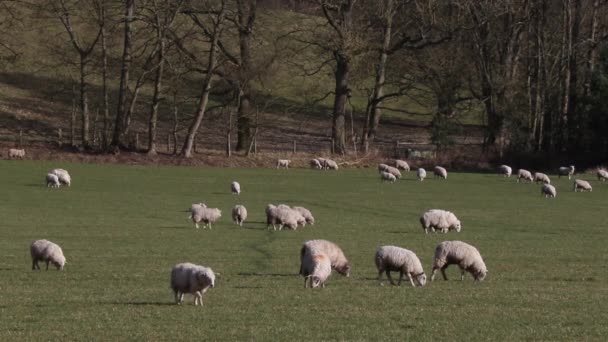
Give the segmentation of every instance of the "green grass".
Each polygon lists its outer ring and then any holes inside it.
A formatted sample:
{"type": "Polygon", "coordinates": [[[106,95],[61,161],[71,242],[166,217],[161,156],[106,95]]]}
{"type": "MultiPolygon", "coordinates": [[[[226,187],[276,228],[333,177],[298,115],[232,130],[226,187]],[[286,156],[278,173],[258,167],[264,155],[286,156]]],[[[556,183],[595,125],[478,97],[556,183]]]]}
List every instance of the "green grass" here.
{"type": "Polygon", "coordinates": [[[603,340],[608,336],[606,227],[605,207],[608,185],[595,182],[593,193],[572,193],[569,180],[555,178],[559,197],[551,200],[540,198],[539,187],[488,174],[451,173],[447,181],[429,179],[422,183],[414,181],[411,173],[396,184],[381,184],[374,170],[341,170],[336,173],[309,170],[233,169],[92,165],[55,162],[0,161],[3,194],[0,198],[0,318],[0,340],[270,340],[499,340],[603,340]],[[435,245],[446,239],[462,239],[478,247],[490,271],[485,282],[459,281],[459,271],[454,265],[448,269],[449,281],[437,280],[422,288],[378,286],[373,256],[378,245],[393,244],[416,251],[428,275],[435,245]],[[339,243],[354,266],[350,279],[333,274],[324,290],[304,290],[302,277],[298,277],[299,249],[304,240],[323,238],[339,243]],[[212,267],[219,274],[215,288],[206,293],[204,308],[193,307],[190,295],[183,306],[175,306],[168,280],[171,266],[184,260],[212,267]],[[296,231],[266,232],[263,209],[268,202],[305,205],[315,213],[317,225],[296,231]],[[30,271],[29,242],[44,237],[61,244],[68,261],[65,271],[30,271]],[[464,224],[461,233],[425,235],[418,223],[419,214],[432,207],[453,210],[464,224]],[[195,230],[184,211],[199,200],[222,209],[224,216],[212,230],[195,230]],[[53,191],[41,185],[46,171],[57,166],[70,170],[73,186],[53,191]],[[230,223],[230,208],[239,202],[247,206],[251,217],[242,229],[230,223]],[[229,182],[238,179],[244,191],[239,198],[229,193],[229,182]]]}

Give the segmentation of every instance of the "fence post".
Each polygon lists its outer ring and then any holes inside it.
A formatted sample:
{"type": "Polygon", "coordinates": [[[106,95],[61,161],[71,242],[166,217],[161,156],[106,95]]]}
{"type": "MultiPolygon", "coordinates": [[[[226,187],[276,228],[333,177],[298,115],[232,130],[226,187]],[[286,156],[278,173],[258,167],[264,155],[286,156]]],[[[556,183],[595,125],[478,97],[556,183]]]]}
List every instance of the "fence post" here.
{"type": "Polygon", "coordinates": [[[331,154],[334,154],[335,152],[335,146],[333,136],[331,139],[331,154]]]}
{"type": "Polygon", "coordinates": [[[62,145],[62,129],[60,128],[58,128],[58,146],[61,147],[62,145]]]}
{"type": "Polygon", "coordinates": [[[135,132],[135,149],[137,152],[139,145],[139,132],[135,132]]]}
{"type": "Polygon", "coordinates": [[[254,136],[254,154],[257,155],[257,137],[254,136]]]}
{"type": "Polygon", "coordinates": [[[295,138],[293,141],[293,153],[295,154],[297,151],[297,144],[295,138]]]}
{"type": "Polygon", "coordinates": [[[226,153],[227,157],[231,157],[231,137],[230,130],[228,130],[226,139],[226,153]]]}
{"type": "Polygon", "coordinates": [[[399,158],[398,151],[399,141],[397,140],[395,141],[394,156],[395,158],[399,158]]]}
{"type": "Polygon", "coordinates": [[[19,131],[19,147],[22,148],[23,146],[23,131],[21,128],[19,131]]]}

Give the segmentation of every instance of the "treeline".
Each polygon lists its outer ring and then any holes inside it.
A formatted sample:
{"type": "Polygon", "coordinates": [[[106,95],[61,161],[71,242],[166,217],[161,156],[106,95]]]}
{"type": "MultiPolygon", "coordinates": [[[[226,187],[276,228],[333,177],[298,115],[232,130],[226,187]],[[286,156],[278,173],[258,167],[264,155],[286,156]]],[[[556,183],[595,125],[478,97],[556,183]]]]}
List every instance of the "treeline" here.
{"type": "Polygon", "coordinates": [[[248,151],[257,133],[261,105],[274,95],[266,81],[272,79],[277,65],[288,66],[290,75],[313,77],[330,74],[333,82],[328,93],[319,92],[311,105],[328,98],[333,99],[331,126],[335,152],[343,153],[356,141],[364,151],[374,145],[383,113],[391,111],[432,116],[431,135],[434,144],[440,147],[450,145],[455,134],[467,134],[459,130],[458,119],[469,112],[480,112],[485,126],[484,146],[502,155],[508,152],[588,153],[605,158],[608,152],[608,0],[456,0],[448,1],[426,0],[212,0],[42,0],[34,2],[0,2],[6,18],[0,26],[0,53],[4,61],[10,63],[19,58],[19,50],[11,36],[25,16],[34,16],[40,28],[59,24],[60,31],[48,31],[49,39],[59,43],[49,45],[49,54],[58,55],[78,72],[78,96],[83,148],[91,148],[90,101],[98,102],[103,119],[102,149],[110,151],[128,148],[127,138],[141,90],[149,86],[152,94],[148,104],[148,153],[156,154],[159,105],[176,103],[181,88],[198,87],[195,110],[189,120],[187,134],[178,152],[185,157],[191,157],[195,138],[211,106],[235,112],[227,117],[236,126],[237,150],[248,151]],[[356,132],[346,130],[353,93],[366,95],[365,124],[356,132]],[[100,79],[102,93],[90,91],[91,78],[100,79]],[[118,85],[111,93],[109,83],[115,80],[118,85]],[[411,103],[411,107],[396,107],[396,103],[411,103]]]}

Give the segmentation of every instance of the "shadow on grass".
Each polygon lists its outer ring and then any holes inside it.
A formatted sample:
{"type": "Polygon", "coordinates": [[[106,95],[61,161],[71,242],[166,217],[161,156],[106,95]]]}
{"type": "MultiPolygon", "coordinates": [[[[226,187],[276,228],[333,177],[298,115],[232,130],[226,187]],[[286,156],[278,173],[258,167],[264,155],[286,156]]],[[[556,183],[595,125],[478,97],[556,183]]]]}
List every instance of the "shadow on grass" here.
{"type": "Polygon", "coordinates": [[[175,229],[192,230],[196,230],[196,228],[192,226],[161,226],[157,228],[166,229],[175,229]]]}
{"type": "Polygon", "coordinates": [[[102,302],[101,304],[117,305],[136,306],[175,306],[177,305],[173,302],[169,302],[165,301],[164,302],[156,301],[143,301],[139,302],[133,301],[127,301],[123,302],[117,301],[113,301],[115,302],[102,302]]]}
{"type": "Polygon", "coordinates": [[[292,277],[299,276],[299,274],[291,273],[259,273],[245,272],[241,272],[237,274],[240,276],[251,276],[270,277],[292,277]]]}

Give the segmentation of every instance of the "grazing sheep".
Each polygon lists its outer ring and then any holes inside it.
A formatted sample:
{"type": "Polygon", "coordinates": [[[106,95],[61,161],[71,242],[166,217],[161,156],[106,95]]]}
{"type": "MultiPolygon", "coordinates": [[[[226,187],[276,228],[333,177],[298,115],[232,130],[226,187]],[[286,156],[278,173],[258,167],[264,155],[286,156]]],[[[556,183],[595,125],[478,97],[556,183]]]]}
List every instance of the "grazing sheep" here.
{"type": "Polygon", "coordinates": [[[549,184],[551,183],[550,179],[546,174],[538,172],[537,171],[534,175],[534,180],[536,183],[540,183],[541,182],[545,184],[549,184]]]}
{"type": "Polygon", "coordinates": [[[547,198],[550,197],[555,198],[556,196],[556,190],[554,186],[546,183],[544,183],[541,188],[541,195],[544,195],[546,199],[547,198]]]}
{"type": "Polygon", "coordinates": [[[384,182],[388,181],[389,182],[395,182],[397,178],[392,174],[388,172],[384,171],[381,171],[380,174],[381,180],[384,182]]]}
{"type": "Polygon", "coordinates": [[[518,171],[518,175],[517,182],[519,183],[522,179],[531,183],[532,183],[534,179],[530,171],[523,169],[519,169],[518,171]]]}
{"type": "Polygon", "coordinates": [[[400,170],[396,168],[391,166],[387,166],[387,168],[385,172],[387,172],[393,175],[396,179],[400,179],[402,176],[400,170]]]}
{"type": "Polygon", "coordinates": [[[63,169],[54,169],[49,172],[51,173],[56,174],[61,184],[67,185],[69,187],[71,184],[71,177],[67,171],[63,169]]]}
{"type": "Polygon", "coordinates": [[[327,159],[325,158],[317,157],[319,158],[316,158],[319,162],[321,166],[321,169],[325,169],[327,168],[326,163],[327,159]]]}
{"type": "Polygon", "coordinates": [[[604,180],[608,179],[608,171],[607,171],[603,169],[598,169],[597,172],[597,176],[599,181],[606,181],[604,180]]]}
{"type": "MultiPolygon", "coordinates": [[[[325,240],[309,240],[304,243],[301,249],[301,261],[306,253],[312,253],[312,251],[319,251],[325,253],[329,257],[331,264],[332,269],[336,270],[340,274],[348,277],[350,275],[351,267],[350,263],[339,246],[332,242],[325,240]]],[[[302,269],[300,269],[300,274],[305,275],[302,269]]]]}
{"type": "Polygon", "coordinates": [[[283,159],[279,159],[277,162],[276,168],[284,168],[288,169],[291,162],[291,160],[283,159]]]}
{"type": "Polygon", "coordinates": [[[583,180],[577,179],[574,182],[574,191],[576,192],[580,189],[581,192],[587,191],[591,192],[592,191],[592,187],[589,182],[583,180]]]}
{"type": "Polygon", "coordinates": [[[314,225],[315,221],[314,217],[310,211],[306,208],[298,206],[294,206],[292,209],[300,213],[304,218],[306,223],[312,225],[314,225]]]}
{"type": "Polygon", "coordinates": [[[284,204],[281,204],[277,206],[275,213],[279,226],[279,230],[283,230],[284,225],[293,230],[296,230],[299,225],[305,226],[306,220],[301,213],[295,210],[284,204]]]}
{"type": "Polygon", "coordinates": [[[461,270],[461,281],[464,280],[465,271],[470,273],[476,281],[480,281],[484,280],[488,272],[485,264],[478,250],[473,246],[461,241],[443,241],[436,247],[432,271],[431,281],[435,280],[436,270],[440,269],[444,279],[447,280],[445,270],[449,265],[454,264],[458,265],[461,270]]]}
{"type": "Polygon", "coordinates": [[[510,177],[512,173],[512,169],[510,166],[506,165],[501,165],[499,168],[499,172],[506,177],[510,177]]]}
{"type": "Polygon", "coordinates": [[[176,265],[172,268],[171,275],[170,286],[174,293],[176,305],[182,304],[185,292],[194,295],[194,304],[195,306],[199,304],[203,307],[203,294],[205,294],[209,288],[213,288],[215,285],[215,274],[211,268],[193,264],[191,263],[181,263],[176,265]]]}
{"type": "Polygon", "coordinates": [[[410,167],[406,161],[397,159],[397,160],[394,161],[394,166],[399,169],[405,171],[409,172],[410,171],[410,167]]]}
{"type": "Polygon", "coordinates": [[[571,176],[574,174],[575,170],[575,166],[573,165],[568,166],[570,167],[564,167],[566,166],[559,167],[558,172],[558,178],[561,178],[562,174],[564,176],[568,176],[568,179],[571,179],[571,176]]]}
{"type": "Polygon", "coordinates": [[[16,158],[23,159],[25,156],[25,151],[24,149],[20,149],[10,148],[9,151],[8,155],[10,159],[16,158]]]}
{"type": "Polygon", "coordinates": [[[391,284],[396,286],[390,274],[391,271],[398,271],[400,275],[397,285],[399,287],[405,273],[406,274],[412,286],[415,287],[414,279],[419,286],[424,286],[426,283],[426,276],[419,259],[415,253],[406,249],[394,246],[382,246],[376,251],[375,258],[375,263],[378,270],[378,281],[381,281],[382,273],[385,272],[391,284]]]}
{"type": "Polygon", "coordinates": [[[311,169],[312,168],[321,170],[323,167],[321,163],[318,159],[311,159],[310,162],[311,169]]]}
{"type": "Polygon", "coordinates": [[[59,188],[60,187],[60,183],[59,179],[56,174],[50,173],[49,172],[46,176],[46,186],[49,187],[59,188]]]}
{"type": "Polygon", "coordinates": [[[242,205],[235,205],[232,210],[232,218],[234,222],[240,226],[242,226],[244,221],[247,219],[247,208],[242,205]]]}
{"type": "Polygon", "coordinates": [[[380,164],[378,164],[378,171],[381,172],[387,172],[387,171],[389,167],[389,165],[382,163],[380,164]]]}
{"type": "Polygon", "coordinates": [[[48,240],[43,239],[41,240],[37,240],[32,242],[30,249],[32,260],[32,270],[40,269],[38,262],[41,261],[46,262],[46,271],[49,267],[49,263],[51,263],[59,270],[63,270],[66,263],[66,259],[60,246],[48,240]]]}
{"type": "Polygon", "coordinates": [[[305,281],[304,282],[305,288],[311,287],[309,288],[325,287],[325,283],[331,274],[331,265],[330,258],[324,253],[320,251],[311,251],[304,254],[301,259],[301,273],[304,277],[305,281]]]}
{"type": "Polygon", "coordinates": [[[231,190],[232,194],[235,194],[239,195],[241,191],[241,188],[239,183],[235,181],[234,180],[231,184],[231,190]]]}
{"type": "Polygon", "coordinates": [[[270,229],[271,224],[273,228],[273,230],[276,230],[276,224],[278,224],[277,208],[276,206],[272,204],[268,204],[266,207],[265,211],[267,219],[267,229],[270,229]]]}
{"type": "Polygon", "coordinates": [[[431,209],[423,214],[420,218],[420,222],[426,234],[428,234],[429,228],[434,232],[439,229],[442,233],[446,233],[450,230],[455,230],[460,233],[461,227],[461,223],[455,215],[451,212],[439,209],[431,209]]]}
{"type": "Polygon", "coordinates": [[[444,179],[447,179],[447,170],[444,168],[440,166],[435,166],[434,170],[434,174],[436,177],[440,177],[444,179]]]}
{"type": "Polygon", "coordinates": [[[325,159],[325,164],[324,164],[326,169],[329,170],[338,170],[339,168],[337,163],[333,160],[329,159],[325,159]]]}
{"type": "Polygon", "coordinates": [[[200,206],[193,209],[190,217],[195,224],[196,229],[200,229],[198,223],[203,222],[203,229],[208,226],[210,230],[213,227],[210,225],[220,219],[221,215],[221,210],[217,208],[209,208],[200,206]]]}
{"type": "Polygon", "coordinates": [[[423,181],[426,177],[426,173],[425,169],[421,168],[418,168],[417,173],[417,178],[421,181],[423,181]]]}

